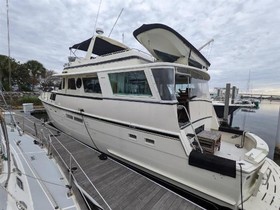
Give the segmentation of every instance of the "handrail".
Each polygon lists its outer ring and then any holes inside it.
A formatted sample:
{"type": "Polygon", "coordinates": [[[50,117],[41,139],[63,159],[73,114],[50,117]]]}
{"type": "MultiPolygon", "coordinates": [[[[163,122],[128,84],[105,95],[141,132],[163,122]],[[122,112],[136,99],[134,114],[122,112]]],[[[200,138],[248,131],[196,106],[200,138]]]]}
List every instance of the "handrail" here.
{"type": "Polygon", "coordinates": [[[244,130],[242,134],[241,140],[240,144],[239,144],[234,145],[238,148],[243,148],[244,146],[245,139],[247,131],[244,130]]]}
{"type": "MultiPolygon", "coordinates": [[[[112,208],[109,205],[98,190],[87,175],[76,159],[74,157],[72,154],[60,141],[47,127],[45,127],[52,135],[56,140],[67,152],[70,156],[70,162],[69,169],[70,177],[72,174],[73,178],[74,176],[72,172],[71,162],[72,158],[82,172],[89,182],[93,187],[98,194],[106,205],[107,205],[110,210],[112,208]]],[[[59,156],[61,160],[62,158],[59,154],[57,150],[55,148],[52,143],[49,143],[53,146],[51,147],[54,148],[59,156]]],[[[64,163],[65,164],[65,161],[63,161],[64,163]]],[[[64,166],[68,167],[67,166],[67,165],[64,166]]]]}
{"type": "MultiPolygon", "coordinates": [[[[185,111],[190,122],[190,124],[194,134],[194,138],[198,145],[200,149],[201,153],[203,153],[203,150],[201,146],[196,133],[191,120],[190,117],[190,116],[185,106],[181,105],[178,105],[179,110],[180,109],[184,109],[184,111],[185,111]]],[[[194,149],[194,146],[192,142],[190,142],[193,147],[194,149]]]]}
{"type": "MultiPolygon", "coordinates": [[[[95,190],[103,201],[107,206],[110,210],[112,209],[95,186],[85,172],[81,166],[72,154],[62,143],[55,135],[51,130],[51,128],[49,128],[45,125],[49,125],[46,123],[40,124],[42,127],[44,124],[44,127],[47,131],[49,133],[48,138],[49,136],[49,140],[45,141],[50,145],[47,145],[47,149],[54,149],[57,155],[66,168],[68,168],[69,172],[69,177],[72,176],[73,176],[74,181],[77,182],[75,177],[73,173],[72,172],[72,161],[74,161],[79,169],[83,174],[95,190]],[[70,165],[67,165],[67,164],[59,153],[58,151],[50,140],[51,139],[50,137],[52,136],[58,142],[67,153],[69,156],[70,165]]],[[[34,122],[27,117],[26,116],[18,115],[19,116],[20,116],[28,121],[32,123],[35,125],[39,123],[34,122]]],[[[45,140],[47,139],[45,133],[44,129],[41,129],[42,137],[46,139],[45,140]]],[[[70,180],[71,182],[71,178],[68,179],[70,185],[71,185],[70,180]]],[[[48,151],[48,155],[49,154],[52,152],[48,151]]],[[[32,129],[34,128],[29,127],[32,129]]],[[[54,129],[57,131],[59,130],[54,129]]],[[[89,206],[88,207],[91,209],[89,206]]]]}

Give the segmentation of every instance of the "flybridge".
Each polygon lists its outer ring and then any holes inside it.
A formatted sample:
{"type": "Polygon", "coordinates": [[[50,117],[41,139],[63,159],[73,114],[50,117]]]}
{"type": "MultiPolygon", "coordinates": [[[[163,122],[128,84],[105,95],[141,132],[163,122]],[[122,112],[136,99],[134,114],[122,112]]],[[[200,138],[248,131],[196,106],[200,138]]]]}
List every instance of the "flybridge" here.
{"type": "Polygon", "coordinates": [[[97,55],[102,56],[102,55],[114,53],[119,51],[128,50],[129,48],[123,44],[117,41],[105,36],[97,35],[97,36],[90,38],[80,43],[76,44],[69,48],[70,50],[75,49],[86,51],[90,50],[91,53],[97,55]],[[94,45],[90,46],[91,42],[94,42],[94,45]],[[90,48],[91,46],[91,50],[90,48]]]}
{"type": "MultiPolygon", "coordinates": [[[[166,62],[177,63],[192,66],[201,69],[208,69],[211,63],[189,42],[182,36],[177,32],[171,28],[165,25],[161,24],[144,24],[133,32],[134,37],[148,50],[155,59],[161,62],[166,62]]],[[[103,36],[99,34],[80,43],[76,44],[69,48],[70,50],[75,49],[87,51],[86,59],[91,59],[92,54],[102,56],[118,53],[124,51],[128,51],[131,49],[123,44],[115,40],[108,37],[103,36]]]]}

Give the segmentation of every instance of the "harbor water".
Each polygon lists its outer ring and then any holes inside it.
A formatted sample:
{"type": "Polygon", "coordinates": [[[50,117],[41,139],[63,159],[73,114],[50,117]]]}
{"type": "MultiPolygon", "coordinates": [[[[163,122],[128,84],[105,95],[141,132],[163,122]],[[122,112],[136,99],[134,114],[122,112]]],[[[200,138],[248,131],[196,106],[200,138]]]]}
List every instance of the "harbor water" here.
{"type": "Polygon", "coordinates": [[[242,130],[250,131],[250,132],[254,133],[263,139],[268,144],[269,148],[269,153],[268,157],[273,159],[276,141],[276,137],[278,120],[280,101],[276,101],[262,100],[259,109],[253,109],[252,112],[245,111],[239,110],[234,113],[232,126],[238,127],[242,130]]]}

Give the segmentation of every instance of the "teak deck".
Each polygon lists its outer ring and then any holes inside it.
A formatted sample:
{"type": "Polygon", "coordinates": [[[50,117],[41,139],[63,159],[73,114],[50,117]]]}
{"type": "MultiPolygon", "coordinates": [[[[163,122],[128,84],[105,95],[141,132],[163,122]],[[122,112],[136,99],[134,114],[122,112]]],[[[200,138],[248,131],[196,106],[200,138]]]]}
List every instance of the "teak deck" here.
{"type": "Polygon", "coordinates": [[[104,209],[154,209],[200,209],[202,208],[188,200],[152,181],[146,177],[109,158],[105,160],[100,160],[99,156],[99,152],[91,148],[63,133],[58,133],[53,129],[48,129],[41,121],[34,117],[29,115],[24,116],[30,120],[23,120],[23,113],[16,115],[16,120],[20,127],[24,127],[24,131],[38,137],[52,153],[56,158],[64,167],[65,175],[69,179],[73,180],[77,187],[86,195],[96,202],[104,209]],[[44,138],[51,134],[51,144],[49,144],[49,138],[44,138]],[[70,167],[72,170],[72,177],[68,172],[70,167]],[[62,161],[59,160],[60,155],[62,161]]]}

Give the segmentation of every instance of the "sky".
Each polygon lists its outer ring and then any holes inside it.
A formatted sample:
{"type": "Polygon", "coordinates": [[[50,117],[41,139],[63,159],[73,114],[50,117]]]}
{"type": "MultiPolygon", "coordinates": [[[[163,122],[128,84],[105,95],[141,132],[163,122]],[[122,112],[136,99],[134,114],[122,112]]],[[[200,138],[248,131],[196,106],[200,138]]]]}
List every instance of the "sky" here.
{"type": "MultiPolygon", "coordinates": [[[[31,60],[36,60],[42,63],[47,69],[61,72],[70,54],[69,47],[87,39],[94,34],[95,25],[105,31],[104,35],[108,35],[122,9],[123,11],[110,37],[122,41],[131,48],[144,49],[133,36],[132,32],[143,24],[160,23],[167,25],[177,31],[196,47],[198,48],[213,38],[213,42],[201,51],[211,64],[209,71],[211,78],[209,84],[211,90],[217,87],[225,87],[227,82],[237,87],[242,92],[247,92],[269,94],[280,94],[280,0],[168,0],[102,0],[98,18],[96,22],[100,0],[13,0],[9,0],[9,14],[11,57],[22,63],[31,60]]],[[[0,54],[8,55],[7,26],[7,13],[6,0],[0,0],[0,54]]]]}

